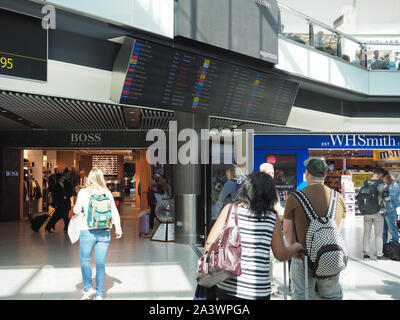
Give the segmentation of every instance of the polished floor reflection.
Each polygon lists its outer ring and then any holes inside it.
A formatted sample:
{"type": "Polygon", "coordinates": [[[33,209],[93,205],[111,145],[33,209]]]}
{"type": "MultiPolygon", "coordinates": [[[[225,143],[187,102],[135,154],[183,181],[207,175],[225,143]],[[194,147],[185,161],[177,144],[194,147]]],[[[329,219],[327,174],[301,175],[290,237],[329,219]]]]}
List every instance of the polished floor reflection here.
{"type": "MultiPolygon", "coordinates": [[[[55,233],[49,234],[42,231],[36,234],[30,230],[28,222],[20,222],[0,223],[0,299],[79,299],[83,288],[79,259],[79,243],[71,244],[69,238],[63,231],[63,221],[57,224],[55,233]]],[[[138,224],[136,219],[123,219],[122,224],[124,235],[120,240],[112,239],[107,256],[105,290],[105,299],[192,299],[196,284],[195,275],[197,256],[190,246],[171,243],[161,243],[138,237],[138,224]]],[[[93,277],[95,277],[94,260],[92,257],[93,277]]]]}
{"type": "MultiPolygon", "coordinates": [[[[343,233],[346,245],[349,252],[349,262],[347,268],[341,273],[340,280],[342,287],[344,300],[396,300],[400,299],[400,262],[389,260],[376,260],[375,258],[364,260],[362,252],[363,226],[363,216],[347,216],[343,233]]],[[[283,282],[283,263],[276,261],[274,265],[274,276],[278,289],[282,292],[284,291],[283,282]]],[[[371,235],[370,243],[371,253],[376,255],[374,241],[371,235]]],[[[282,295],[277,299],[283,299],[282,295]]]]}
{"type": "MultiPolygon", "coordinates": [[[[34,233],[30,230],[28,221],[0,223],[0,299],[79,299],[83,286],[79,262],[79,244],[71,244],[68,237],[63,231],[63,221],[57,223],[57,232],[50,234],[44,232],[34,233]]],[[[135,218],[122,219],[124,235],[119,241],[113,238],[107,255],[105,299],[192,299],[196,285],[195,281],[197,256],[192,247],[185,245],[155,242],[138,237],[138,222],[135,218]]],[[[363,260],[361,247],[363,227],[362,217],[348,217],[344,231],[345,240],[350,254],[349,266],[340,276],[345,300],[371,299],[375,300],[400,299],[400,262],[390,261],[363,260]]],[[[274,262],[274,276],[278,289],[283,292],[283,267],[281,262],[274,262]]],[[[371,238],[371,248],[375,247],[371,238]]],[[[283,299],[282,295],[276,299],[283,299]]],[[[94,269],[94,258],[92,264],[94,269]]]]}

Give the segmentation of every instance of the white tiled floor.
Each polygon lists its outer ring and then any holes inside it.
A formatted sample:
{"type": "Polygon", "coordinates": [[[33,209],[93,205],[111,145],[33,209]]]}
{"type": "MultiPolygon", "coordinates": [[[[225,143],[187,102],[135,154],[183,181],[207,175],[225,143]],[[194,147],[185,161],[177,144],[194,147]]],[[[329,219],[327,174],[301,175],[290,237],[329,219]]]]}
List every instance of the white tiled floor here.
{"type": "MultiPolygon", "coordinates": [[[[363,228],[363,216],[349,216],[346,220],[343,232],[347,248],[349,252],[349,262],[347,268],[340,274],[340,280],[343,291],[343,299],[348,300],[396,300],[400,299],[400,262],[389,260],[384,260],[378,261],[374,259],[364,260],[362,250],[363,228]]],[[[283,292],[283,263],[276,261],[274,265],[274,276],[278,289],[283,292]]],[[[376,247],[371,236],[370,247],[373,254],[376,247]]]]}
{"type": "MultiPolygon", "coordinates": [[[[34,233],[30,230],[28,222],[18,222],[0,223],[0,299],[78,299],[83,286],[79,262],[79,244],[72,244],[62,230],[64,222],[60,221],[56,233],[50,234],[42,232],[34,233]]],[[[112,239],[107,258],[105,291],[106,299],[192,299],[196,285],[195,281],[197,256],[191,246],[156,242],[137,237],[137,220],[131,218],[122,220],[124,235],[120,240],[112,239]]],[[[362,217],[349,217],[346,222],[344,234],[350,257],[348,268],[341,274],[341,281],[344,293],[344,299],[400,299],[400,262],[371,260],[363,262],[361,245],[363,226],[362,217]]],[[[278,288],[283,292],[283,264],[275,261],[274,276],[278,288]]]]}
{"type": "MultiPolygon", "coordinates": [[[[20,222],[0,223],[0,299],[78,299],[83,288],[79,259],[79,243],[71,244],[68,237],[63,231],[63,221],[57,223],[57,232],[50,234],[42,232],[36,234],[30,230],[28,222],[20,222]]],[[[154,242],[137,236],[137,220],[129,219],[121,221],[124,234],[121,240],[112,239],[107,256],[106,272],[105,295],[107,299],[192,299],[196,285],[195,275],[197,256],[190,246],[171,243],[154,242]]],[[[94,259],[92,259],[93,276],[95,278],[94,259]]]]}

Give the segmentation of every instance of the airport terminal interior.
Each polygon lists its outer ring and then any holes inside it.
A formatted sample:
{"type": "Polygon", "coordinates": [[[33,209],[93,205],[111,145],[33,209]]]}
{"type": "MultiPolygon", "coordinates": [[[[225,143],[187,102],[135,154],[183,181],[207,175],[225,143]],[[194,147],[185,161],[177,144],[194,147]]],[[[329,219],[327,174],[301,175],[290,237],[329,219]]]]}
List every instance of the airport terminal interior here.
{"type": "MultiPolygon", "coordinates": [[[[283,212],[290,194],[307,186],[306,159],[323,159],[328,167],[322,184],[343,195],[346,212],[342,233],[348,257],[347,264],[339,278],[344,300],[400,300],[400,262],[385,253],[381,258],[374,231],[364,240],[365,216],[358,203],[361,188],[379,166],[390,174],[395,185],[400,185],[400,23],[398,18],[400,0],[382,0],[382,8],[373,1],[283,0],[252,1],[228,0],[127,0],[120,3],[104,0],[83,2],[78,0],[0,0],[0,30],[14,30],[0,37],[0,300],[80,300],[85,288],[81,267],[80,241],[72,242],[72,234],[65,222],[73,217],[78,193],[87,188],[88,177],[93,169],[100,169],[121,220],[122,237],[118,238],[113,227],[105,265],[104,300],[194,300],[198,287],[198,264],[213,226],[223,207],[235,199],[227,196],[227,188],[233,180],[237,188],[264,163],[272,164],[275,186],[283,212]],[[72,205],[61,218],[54,189],[61,175],[71,183],[71,194],[62,198],[72,205]],[[369,259],[363,251],[363,241],[369,243],[369,259]],[[49,221],[59,218],[52,232],[49,221]]],[[[273,258],[271,300],[293,300],[288,263],[273,258]]],[[[400,229],[400,202],[394,215],[396,236],[400,229]]],[[[95,258],[92,254],[91,265],[95,284],[95,258]]],[[[396,242],[390,232],[387,242],[396,242]]],[[[110,199],[109,213],[115,213],[110,199]]]]}

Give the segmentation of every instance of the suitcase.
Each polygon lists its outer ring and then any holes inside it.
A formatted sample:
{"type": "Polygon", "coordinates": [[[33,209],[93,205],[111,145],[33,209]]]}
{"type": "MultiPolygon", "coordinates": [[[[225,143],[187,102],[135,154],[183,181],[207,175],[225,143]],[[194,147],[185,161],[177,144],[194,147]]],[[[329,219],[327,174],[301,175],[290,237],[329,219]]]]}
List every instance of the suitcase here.
{"type": "Polygon", "coordinates": [[[150,218],[148,214],[146,214],[140,218],[139,223],[139,235],[144,234],[148,234],[149,232],[149,226],[150,218]]]}
{"type": "Polygon", "coordinates": [[[35,232],[39,232],[40,229],[45,222],[50,216],[51,215],[45,214],[41,214],[43,215],[36,216],[36,217],[32,219],[31,224],[31,229],[35,232]]]}
{"type": "MultiPolygon", "coordinates": [[[[308,283],[308,260],[307,251],[304,249],[303,249],[298,252],[304,254],[304,260],[303,258],[304,263],[305,277],[305,300],[309,300],[308,283]]],[[[284,300],[287,300],[288,291],[287,280],[287,271],[286,273],[287,268],[286,265],[287,261],[284,261],[283,265],[284,271],[284,300]]],[[[289,273],[289,278],[290,276],[290,271],[289,273]]]]}

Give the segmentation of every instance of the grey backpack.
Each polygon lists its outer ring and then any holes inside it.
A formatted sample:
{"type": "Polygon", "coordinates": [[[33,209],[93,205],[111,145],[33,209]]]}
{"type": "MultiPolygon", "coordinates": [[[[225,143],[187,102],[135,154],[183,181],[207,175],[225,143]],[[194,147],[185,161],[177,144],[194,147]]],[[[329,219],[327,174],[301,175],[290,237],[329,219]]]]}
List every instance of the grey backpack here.
{"type": "Polygon", "coordinates": [[[344,243],[343,237],[336,224],[335,219],[338,199],[338,195],[336,191],[332,189],[331,191],[328,211],[325,217],[320,217],[315,211],[306,195],[299,190],[293,193],[302,206],[307,215],[310,220],[310,225],[306,234],[306,247],[310,268],[314,277],[319,278],[327,278],[338,274],[347,267],[348,255],[344,243]]]}

